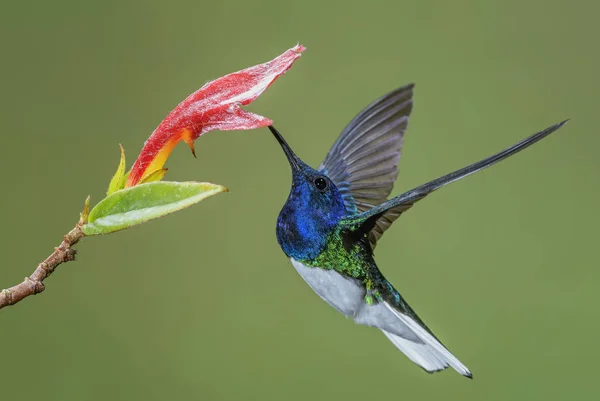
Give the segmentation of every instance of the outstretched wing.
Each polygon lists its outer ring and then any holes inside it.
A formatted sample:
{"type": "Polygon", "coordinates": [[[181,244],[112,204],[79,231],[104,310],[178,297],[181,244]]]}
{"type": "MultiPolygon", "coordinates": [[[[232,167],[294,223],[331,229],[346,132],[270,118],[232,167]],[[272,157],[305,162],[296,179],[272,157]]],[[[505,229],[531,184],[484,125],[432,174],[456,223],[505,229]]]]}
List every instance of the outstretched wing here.
{"type": "Polygon", "coordinates": [[[347,231],[344,235],[351,235],[355,240],[361,237],[365,234],[369,233],[369,238],[388,214],[393,213],[396,217],[411,207],[417,202],[436,190],[442,187],[488,167],[517,153],[546,137],[566,124],[568,119],[536,133],[506,149],[491,156],[470,165],[438,178],[402,194],[357,215],[349,216],[343,224],[347,227],[347,231]]]}
{"type": "MultiPolygon", "coordinates": [[[[342,194],[348,213],[360,213],[387,200],[398,174],[397,166],[400,160],[404,134],[413,105],[412,99],[414,84],[410,84],[393,91],[376,100],[359,113],[347,126],[336,141],[318,170],[327,175],[336,185],[342,194]]],[[[392,211],[380,218],[369,236],[372,247],[382,234],[400,214],[392,211]]]]}

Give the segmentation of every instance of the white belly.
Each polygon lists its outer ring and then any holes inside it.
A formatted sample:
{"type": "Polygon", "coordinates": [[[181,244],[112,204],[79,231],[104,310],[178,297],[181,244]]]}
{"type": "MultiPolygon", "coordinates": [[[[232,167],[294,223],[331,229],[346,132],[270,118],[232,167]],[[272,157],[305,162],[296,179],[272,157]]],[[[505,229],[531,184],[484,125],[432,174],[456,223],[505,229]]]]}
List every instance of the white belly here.
{"type": "Polygon", "coordinates": [[[290,258],[293,265],[297,271],[309,286],[325,301],[341,313],[347,316],[353,316],[364,302],[365,291],[361,284],[356,280],[344,276],[332,269],[328,270],[316,267],[309,267],[294,259],[290,258]]]}

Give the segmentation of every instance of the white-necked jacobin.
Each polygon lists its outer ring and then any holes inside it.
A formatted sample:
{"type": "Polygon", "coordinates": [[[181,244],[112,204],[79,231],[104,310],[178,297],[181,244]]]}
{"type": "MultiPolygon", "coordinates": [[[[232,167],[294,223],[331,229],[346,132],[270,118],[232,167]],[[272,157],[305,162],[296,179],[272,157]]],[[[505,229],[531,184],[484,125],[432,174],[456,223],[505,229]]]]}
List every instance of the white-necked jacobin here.
{"type": "Polygon", "coordinates": [[[487,167],[520,151],[540,140],[564,125],[564,121],[535,134],[499,153],[420,186],[391,199],[387,200],[397,176],[397,168],[402,152],[403,138],[413,105],[413,83],[386,94],[369,105],[354,118],[343,131],[318,169],[313,169],[298,158],[274,126],[269,128],[285,152],[292,169],[292,185],[289,196],[278,217],[276,231],[279,244],[297,271],[311,288],[328,304],[357,323],[380,329],[394,345],[415,363],[430,373],[442,370],[450,366],[462,375],[472,378],[471,372],[443,345],[378,269],[373,254],[377,241],[398,217],[416,202],[441,187],[487,167]]]}

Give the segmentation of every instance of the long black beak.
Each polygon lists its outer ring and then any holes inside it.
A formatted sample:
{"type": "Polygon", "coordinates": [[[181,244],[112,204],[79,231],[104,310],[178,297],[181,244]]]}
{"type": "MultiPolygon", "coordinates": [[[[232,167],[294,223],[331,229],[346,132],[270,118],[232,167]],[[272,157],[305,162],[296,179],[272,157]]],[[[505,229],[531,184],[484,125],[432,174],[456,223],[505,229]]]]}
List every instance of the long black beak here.
{"type": "Polygon", "coordinates": [[[279,132],[273,125],[268,126],[269,129],[281,146],[292,168],[292,170],[299,169],[301,162],[299,158],[295,154],[279,132]]]}

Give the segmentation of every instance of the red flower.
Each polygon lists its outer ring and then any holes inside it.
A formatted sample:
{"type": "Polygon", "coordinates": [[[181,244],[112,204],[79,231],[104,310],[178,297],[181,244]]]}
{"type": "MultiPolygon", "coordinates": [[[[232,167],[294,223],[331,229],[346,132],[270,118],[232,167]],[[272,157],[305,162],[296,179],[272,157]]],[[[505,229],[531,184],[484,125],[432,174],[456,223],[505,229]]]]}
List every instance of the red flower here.
{"type": "Polygon", "coordinates": [[[181,102],[161,123],[146,142],[132,168],[125,186],[133,186],[162,168],[175,145],[182,140],[186,142],[194,154],[194,140],[203,134],[212,130],[247,130],[271,125],[272,121],[268,118],[245,111],[240,106],[249,104],[253,101],[280,76],[288,70],[305,49],[302,45],[297,45],[271,61],[230,74],[208,83],[181,102]]]}

